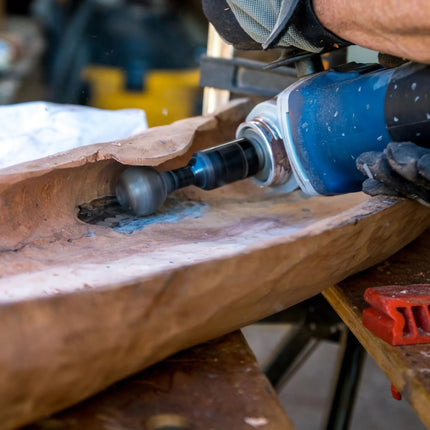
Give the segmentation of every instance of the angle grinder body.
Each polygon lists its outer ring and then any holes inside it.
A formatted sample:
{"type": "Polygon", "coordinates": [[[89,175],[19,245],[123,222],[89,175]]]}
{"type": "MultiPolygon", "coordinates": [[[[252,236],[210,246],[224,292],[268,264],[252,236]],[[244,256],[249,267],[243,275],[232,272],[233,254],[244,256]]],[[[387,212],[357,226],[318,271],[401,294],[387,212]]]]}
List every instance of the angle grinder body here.
{"type": "Polygon", "coordinates": [[[139,215],[149,215],[157,210],[171,191],[190,185],[195,185],[203,189],[212,189],[232,182],[250,177],[259,185],[276,187],[287,193],[299,187],[308,195],[333,195],[359,191],[364,177],[356,167],[355,160],[361,153],[369,151],[382,151],[390,141],[410,141],[424,146],[430,142],[430,67],[412,62],[393,69],[385,69],[377,65],[349,65],[340,70],[330,70],[301,78],[273,99],[257,105],[238,128],[235,141],[195,153],[187,166],[170,172],[159,172],[149,167],[131,167],[122,174],[117,186],[117,198],[121,205],[139,215]]]}

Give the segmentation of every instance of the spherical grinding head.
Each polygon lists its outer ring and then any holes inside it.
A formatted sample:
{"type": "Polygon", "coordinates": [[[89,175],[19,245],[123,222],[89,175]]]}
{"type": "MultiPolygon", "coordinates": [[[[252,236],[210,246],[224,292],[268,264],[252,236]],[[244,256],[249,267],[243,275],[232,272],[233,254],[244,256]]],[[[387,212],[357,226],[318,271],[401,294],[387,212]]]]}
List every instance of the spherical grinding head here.
{"type": "Polygon", "coordinates": [[[167,189],[160,173],[151,167],[143,166],[145,167],[133,167],[129,168],[122,173],[116,187],[116,196],[120,205],[126,209],[132,211],[137,215],[143,216],[152,214],[157,211],[164,202],[167,196],[167,189]]]}

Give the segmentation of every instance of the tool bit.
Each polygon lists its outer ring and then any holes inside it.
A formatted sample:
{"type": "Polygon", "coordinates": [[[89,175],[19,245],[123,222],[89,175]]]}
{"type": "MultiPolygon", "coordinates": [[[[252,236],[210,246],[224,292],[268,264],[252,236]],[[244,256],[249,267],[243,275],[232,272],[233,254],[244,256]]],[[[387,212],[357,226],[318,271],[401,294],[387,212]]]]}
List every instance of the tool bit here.
{"type": "Polygon", "coordinates": [[[159,171],[149,166],[128,168],[122,173],[116,188],[116,197],[121,206],[141,216],[153,214],[160,208],[170,193],[174,191],[190,185],[194,185],[205,190],[210,190],[255,175],[264,165],[264,155],[258,145],[253,145],[249,140],[242,138],[210,149],[197,152],[193,155],[187,166],[171,171],[159,171]]]}

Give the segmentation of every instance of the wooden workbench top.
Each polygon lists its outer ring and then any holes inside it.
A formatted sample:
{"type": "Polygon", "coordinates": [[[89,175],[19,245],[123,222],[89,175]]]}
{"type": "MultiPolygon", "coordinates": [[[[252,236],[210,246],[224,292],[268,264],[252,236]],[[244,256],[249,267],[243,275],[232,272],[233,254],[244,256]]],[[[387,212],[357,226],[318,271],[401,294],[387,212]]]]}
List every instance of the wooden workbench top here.
{"type": "Polygon", "coordinates": [[[326,298],[398,390],[402,394],[402,398],[408,401],[426,426],[430,428],[430,344],[398,346],[392,346],[375,335],[363,326],[361,320],[363,308],[370,306],[363,300],[363,294],[366,288],[388,285],[402,285],[430,283],[430,230],[428,230],[411,244],[381,264],[351,277],[336,286],[326,289],[323,293],[326,298]]]}
{"type": "Polygon", "coordinates": [[[280,405],[277,395],[267,379],[261,371],[242,333],[236,332],[186,350],[167,359],[130,378],[118,383],[96,396],[74,407],[24,428],[28,430],[76,430],[87,429],[96,430],[125,429],[160,430],[168,427],[177,430],[251,430],[260,428],[266,430],[293,430],[293,426],[280,405]]]}

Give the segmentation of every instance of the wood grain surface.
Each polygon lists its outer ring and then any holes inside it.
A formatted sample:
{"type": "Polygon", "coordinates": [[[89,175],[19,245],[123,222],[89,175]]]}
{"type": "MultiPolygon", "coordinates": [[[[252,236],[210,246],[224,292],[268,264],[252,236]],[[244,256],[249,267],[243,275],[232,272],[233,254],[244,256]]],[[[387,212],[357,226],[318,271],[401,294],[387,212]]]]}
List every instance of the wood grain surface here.
{"type": "Polygon", "coordinates": [[[116,179],[126,164],[143,164],[171,168],[185,164],[194,150],[228,141],[251,106],[245,102],[238,101],[214,115],[194,118],[154,129],[123,141],[90,146],[0,171],[0,322],[0,421],[5,429],[17,427],[74,404],[178,351],[230,332],[301,301],[361,270],[383,260],[411,241],[430,225],[429,210],[414,202],[389,198],[368,198],[360,193],[334,197],[308,198],[298,191],[284,196],[271,189],[259,189],[249,180],[209,192],[192,188],[175,193],[160,213],[144,219],[121,213],[91,225],[78,218],[79,207],[101,197],[112,195],[116,179]]]}
{"type": "Polygon", "coordinates": [[[72,408],[26,427],[25,430],[80,430],[84,429],[99,430],[121,429],[134,430],[161,430],[169,425],[176,430],[249,430],[261,428],[268,430],[293,430],[293,425],[281,407],[276,393],[259,367],[253,354],[241,333],[236,332],[194,347],[177,354],[125,380],[118,383],[96,396],[72,408]]]}
{"type": "MultiPolygon", "coordinates": [[[[393,346],[376,336],[364,327],[361,321],[363,309],[369,306],[363,299],[363,295],[366,288],[388,285],[403,285],[430,283],[430,231],[427,231],[414,242],[379,265],[349,278],[338,285],[325,290],[323,294],[369,353],[402,395],[403,399],[409,402],[425,425],[430,429],[430,344],[397,346],[393,346]]],[[[388,383],[386,396],[390,395],[388,383]]]]}

